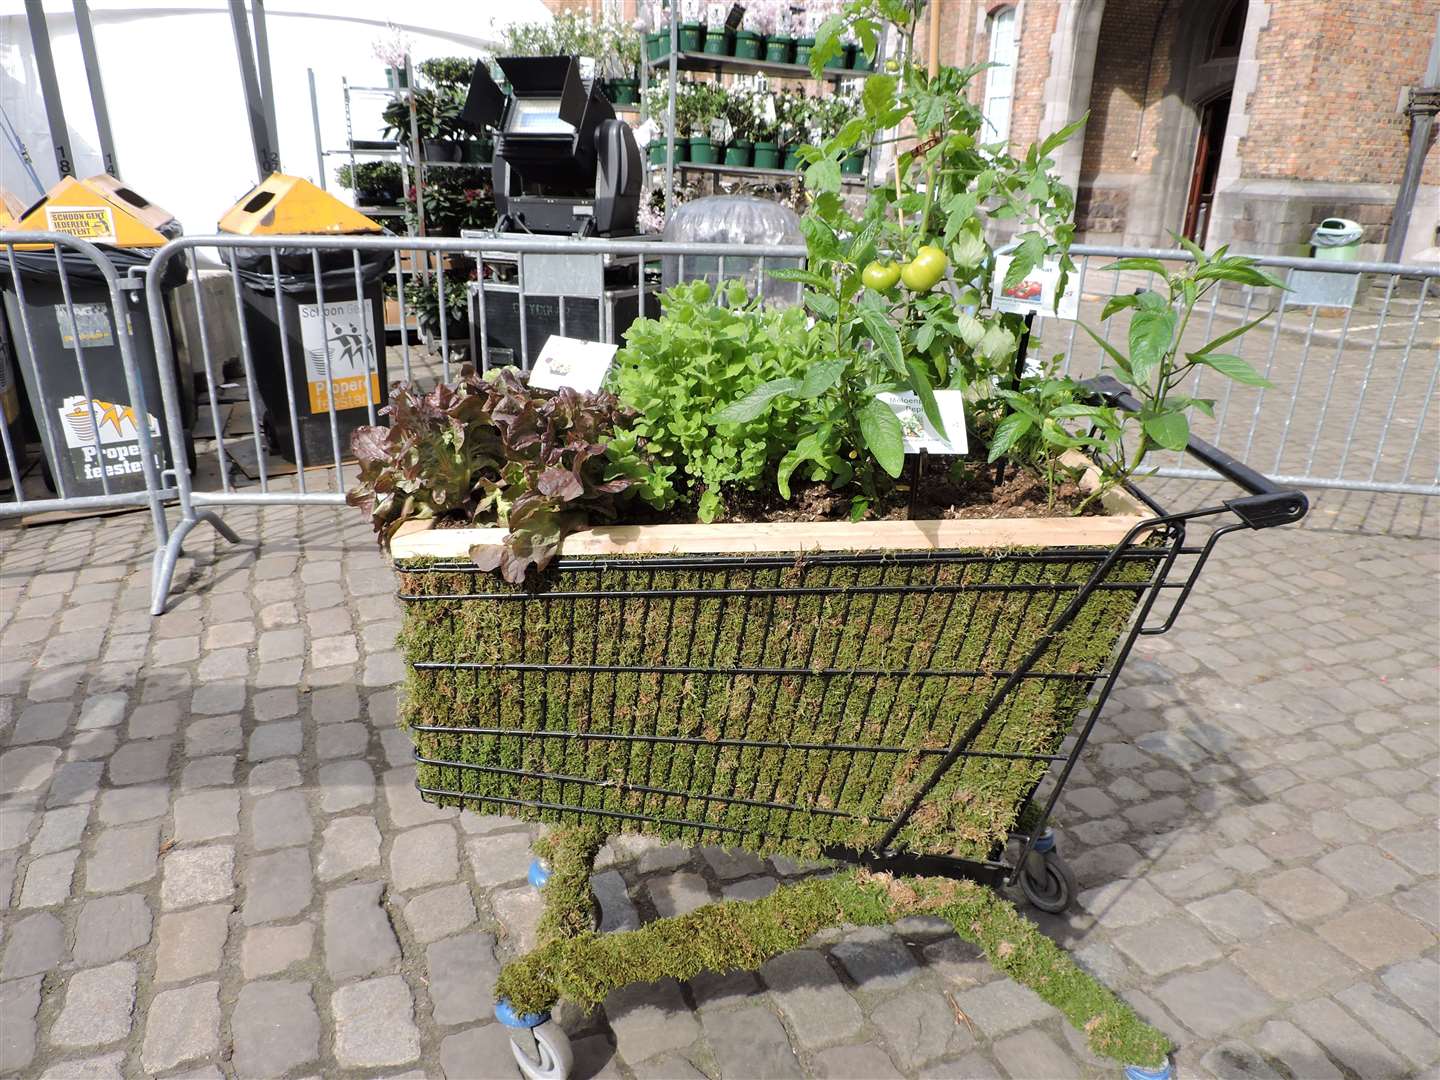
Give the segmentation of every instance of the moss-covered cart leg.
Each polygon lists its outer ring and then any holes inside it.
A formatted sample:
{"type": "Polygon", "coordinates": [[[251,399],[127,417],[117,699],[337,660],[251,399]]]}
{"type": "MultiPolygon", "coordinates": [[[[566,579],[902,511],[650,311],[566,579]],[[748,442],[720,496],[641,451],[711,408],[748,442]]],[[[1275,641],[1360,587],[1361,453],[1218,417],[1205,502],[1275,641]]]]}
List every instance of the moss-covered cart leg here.
{"type": "Polygon", "coordinates": [[[908,915],[927,914],[946,918],[960,936],[981,947],[996,968],[1032,988],[1086,1035],[1091,1049],[1133,1068],[1126,1073],[1135,1080],[1157,1080],[1168,1075],[1169,1040],[1086,973],[1010,904],[977,882],[938,878],[909,878],[859,869],[803,880],[755,901],[711,904],[681,916],[658,920],[634,931],[600,934],[592,928],[593,899],[587,881],[604,834],[591,827],[554,832],[538,846],[549,875],[540,874],[545,902],[538,949],[504,967],[497,984],[497,1018],[533,1034],[538,1054],[516,1045],[516,1060],[530,1080],[559,1080],[558,1067],[568,1052],[568,1042],[550,1019],[550,1011],[562,997],[589,1009],[613,991],[628,984],[670,978],[689,980],[705,970],[716,974],[755,969],[774,956],[800,947],[817,931],[840,924],[886,925],[908,915]]]}

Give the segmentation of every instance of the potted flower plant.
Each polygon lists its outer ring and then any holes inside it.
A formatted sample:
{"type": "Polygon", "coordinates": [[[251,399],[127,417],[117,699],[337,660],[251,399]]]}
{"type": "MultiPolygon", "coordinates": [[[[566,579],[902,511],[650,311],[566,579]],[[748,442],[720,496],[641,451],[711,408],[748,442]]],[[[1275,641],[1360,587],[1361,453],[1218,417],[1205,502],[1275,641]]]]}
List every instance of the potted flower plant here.
{"type": "Polygon", "coordinates": [[[779,103],[781,95],[766,91],[760,91],[751,95],[754,145],[753,164],[756,168],[777,169],[781,167],[782,153],[780,146],[780,123],[779,103]]]}
{"type": "Polygon", "coordinates": [[[388,23],[385,32],[372,43],[372,54],[385,66],[387,85],[392,89],[408,89],[408,78],[406,66],[410,48],[409,38],[399,27],[392,23],[388,23]]]}
{"type": "Polygon", "coordinates": [[[725,91],[716,84],[696,81],[685,85],[684,119],[682,123],[680,102],[677,98],[677,129],[688,132],[688,160],[697,164],[717,164],[720,156],[719,149],[715,141],[715,124],[719,117],[725,91]]]}
{"type": "Polygon", "coordinates": [[[755,93],[742,88],[729,88],[722,90],[721,113],[728,129],[728,136],[723,162],[726,166],[748,167],[752,165],[755,146],[755,93]]]}
{"type": "Polygon", "coordinates": [[[357,206],[390,207],[400,203],[403,193],[403,176],[399,165],[393,162],[362,162],[355,165],[353,172],[349,164],[340,166],[336,174],[337,181],[341,187],[354,190],[357,206]]]}

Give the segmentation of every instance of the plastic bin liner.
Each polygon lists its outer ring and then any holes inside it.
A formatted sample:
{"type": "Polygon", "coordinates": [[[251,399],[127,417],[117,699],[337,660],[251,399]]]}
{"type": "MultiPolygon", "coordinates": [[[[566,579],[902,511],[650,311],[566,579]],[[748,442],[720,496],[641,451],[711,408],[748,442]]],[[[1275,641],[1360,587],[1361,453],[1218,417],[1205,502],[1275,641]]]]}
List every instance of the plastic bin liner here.
{"type": "MultiPolygon", "coordinates": [[[[245,287],[263,295],[272,296],[277,291],[271,258],[272,250],[276,255],[279,268],[279,289],[285,295],[316,295],[316,282],[312,248],[235,248],[221,250],[222,265],[228,270],[233,250],[236,275],[245,287]]],[[[319,280],[327,298],[338,294],[353,299],[355,294],[354,252],[350,250],[320,250],[319,257],[321,271],[319,280]]],[[[362,285],[368,286],[393,272],[395,252],[388,250],[360,251],[360,273],[362,285]]]]}
{"type": "MultiPolygon", "coordinates": [[[[35,282],[59,282],[60,276],[54,249],[38,250],[5,249],[0,244],[0,286],[12,286],[11,257],[13,253],[15,270],[22,276],[22,286],[29,287],[35,282]]],[[[88,256],[74,249],[62,246],[59,250],[66,276],[71,285],[104,286],[104,276],[88,256]]],[[[121,278],[147,267],[158,249],[134,248],[120,248],[98,245],[121,278]]],[[[169,259],[163,271],[162,288],[171,289],[184,283],[188,276],[187,260],[182,255],[175,255],[169,259]]]]}
{"type": "MultiPolygon", "coordinates": [[[[726,195],[704,197],[684,204],[672,213],[662,234],[665,242],[722,243],[752,247],[756,256],[725,256],[724,279],[743,281],[751,295],[760,294],[762,273],[758,258],[774,247],[805,244],[798,215],[786,206],[753,196],[726,195]]],[[[682,280],[679,256],[666,256],[663,261],[663,283],[667,289],[681,281],[704,279],[714,286],[720,282],[719,258],[686,256],[682,280]]],[[[767,301],[784,306],[800,303],[801,284],[780,281],[768,276],[771,269],[802,266],[802,260],[765,257],[764,295],[767,301]]]]}

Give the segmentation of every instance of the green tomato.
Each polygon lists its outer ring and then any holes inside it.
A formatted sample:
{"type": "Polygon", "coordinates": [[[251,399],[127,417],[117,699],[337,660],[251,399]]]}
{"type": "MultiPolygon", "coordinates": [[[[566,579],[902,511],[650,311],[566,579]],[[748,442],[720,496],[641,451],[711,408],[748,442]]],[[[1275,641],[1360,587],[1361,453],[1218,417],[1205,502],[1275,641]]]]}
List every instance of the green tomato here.
{"type": "Polygon", "coordinates": [[[892,58],[885,62],[885,70],[889,73],[893,74],[899,71],[900,66],[898,61],[892,58]]]}
{"type": "Polygon", "coordinates": [[[882,263],[877,260],[869,263],[862,272],[862,282],[868,288],[879,292],[883,292],[893,288],[903,272],[893,259],[882,263]]]}
{"type": "Polygon", "coordinates": [[[927,292],[942,279],[948,264],[948,259],[942,250],[932,245],[927,244],[919,248],[915,258],[904,266],[900,272],[900,277],[906,288],[914,292],[927,292]]]}

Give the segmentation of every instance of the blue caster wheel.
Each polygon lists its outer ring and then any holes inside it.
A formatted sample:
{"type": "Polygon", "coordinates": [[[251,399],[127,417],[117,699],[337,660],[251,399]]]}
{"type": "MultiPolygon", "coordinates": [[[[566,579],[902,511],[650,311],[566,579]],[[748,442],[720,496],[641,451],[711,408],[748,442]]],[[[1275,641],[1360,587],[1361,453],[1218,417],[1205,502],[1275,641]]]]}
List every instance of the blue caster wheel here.
{"type": "Polygon", "coordinates": [[[537,889],[541,889],[547,884],[553,874],[548,865],[541,860],[537,858],[532,860],[527,876],[528,884],[537,889]]]}
{"type": "Polygon", "coordinates": [[[1174,1072],[1168,1060],[1162,1065],[1152,1069],[1139,1066],[1127,1066],[1124,1071],[1124,1080],[1173,1080],[1174,1072]]]}
{"type": "Polygon", "coordinates": [[[518,1067],[527,1080],[567,1080],[574,1064],[573,1052],[567,1034],[553,1020],[549,1012],[517,1015],[505,1000],[495,1005],[495,1017],[511,1031],[511,1048],[518,1067]]]}
{"type": "MultiPolygon", "coordinates": [[[[1053,833],[1048,829],[1036,841],[1027,857],[1019,875],[1019,884],[1027,900],[1038,909],[1053,914],[1061,914],[1069,908],[1079,890],[1073,871],[1056,850],[1053,833]]],[[[1150,1080],[1139,1075],[1126,1080],[1150,1080]]]]}

